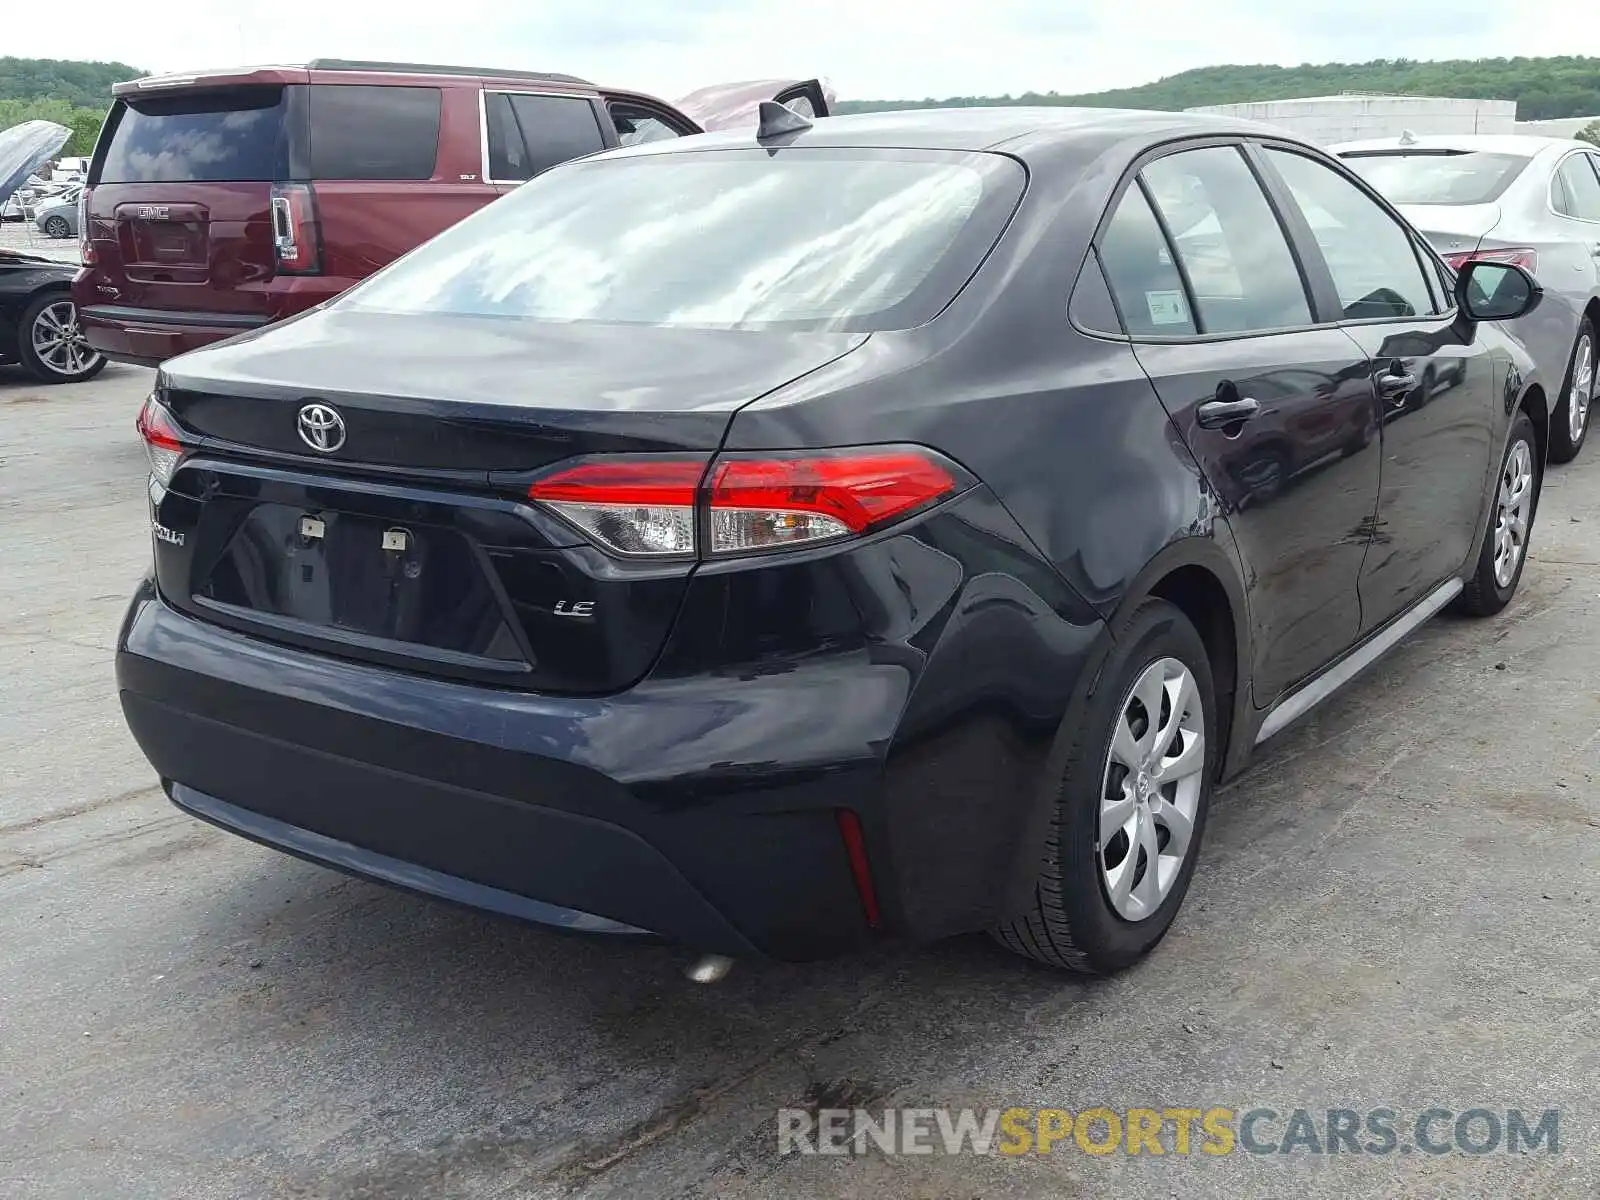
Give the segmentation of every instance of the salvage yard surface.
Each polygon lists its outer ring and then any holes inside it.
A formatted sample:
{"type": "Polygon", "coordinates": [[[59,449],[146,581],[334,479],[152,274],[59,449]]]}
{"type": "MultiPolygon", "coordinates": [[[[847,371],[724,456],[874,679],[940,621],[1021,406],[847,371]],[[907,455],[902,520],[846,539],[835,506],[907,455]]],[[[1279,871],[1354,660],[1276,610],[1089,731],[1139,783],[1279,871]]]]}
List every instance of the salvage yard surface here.
{"type": "Polygon", "coordinates": [[[110,662],[118,619],[149,554],[143,459],[132,425],[151,373],[113,366],[90,385],[38,389],[12,367],[0,373],[0,1197],[32,1200],[326,1197],[1104,1197],[1589,1197],[1600,1193],[1600,1025],[1596,1022],[1600,871],[1600,448],[1548,474],[1529,567],[1512,608],[1488,623],[1443,617],[1268,748],[1245,779],[1218,793],[1190,899],[1169,937],[1148,962],[1113,981],[1082,983],[1027,965],[977,937],[803,968],[745,963],[716,988],[681,981],[682,951],[569,939],[349,879],[217,832],[173,810],[124,730],[110,662]],[[1424,1110],[1560,1111],[1559,1152],[1464,1154],[1085,1155],[1070,1137],[1044,1156],[778,1156],[776,1111],[814,1107],[1311,1109],[1424,1110]]]}

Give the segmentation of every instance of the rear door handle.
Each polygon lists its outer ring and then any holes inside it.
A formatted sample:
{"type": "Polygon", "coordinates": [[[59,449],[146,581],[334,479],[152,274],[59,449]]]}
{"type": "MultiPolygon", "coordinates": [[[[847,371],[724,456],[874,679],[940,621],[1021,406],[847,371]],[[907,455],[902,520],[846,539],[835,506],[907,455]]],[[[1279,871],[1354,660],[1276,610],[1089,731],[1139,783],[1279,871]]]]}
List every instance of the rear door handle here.
{"type": "Polygon", "coordinates": [[[1199,405],[1196,415],[1197,421],[1202,428],[1215,429],[1254,418],[1260,411],[1260,403],[1254,398],[1240,397],[1235,399],[1210,401],[1199,405]]]}

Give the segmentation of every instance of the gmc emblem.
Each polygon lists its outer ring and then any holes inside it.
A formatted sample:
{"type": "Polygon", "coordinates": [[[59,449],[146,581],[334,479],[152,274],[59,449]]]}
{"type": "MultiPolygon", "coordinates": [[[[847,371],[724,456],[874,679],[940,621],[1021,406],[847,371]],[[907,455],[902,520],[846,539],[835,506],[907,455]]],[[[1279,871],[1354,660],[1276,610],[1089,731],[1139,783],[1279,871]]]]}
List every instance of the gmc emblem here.
{"type": "Polygon", "coordinates": [[[138,209],[138,218],[150,220],[169,220],[170,205],[141,205],[138,209]]]}

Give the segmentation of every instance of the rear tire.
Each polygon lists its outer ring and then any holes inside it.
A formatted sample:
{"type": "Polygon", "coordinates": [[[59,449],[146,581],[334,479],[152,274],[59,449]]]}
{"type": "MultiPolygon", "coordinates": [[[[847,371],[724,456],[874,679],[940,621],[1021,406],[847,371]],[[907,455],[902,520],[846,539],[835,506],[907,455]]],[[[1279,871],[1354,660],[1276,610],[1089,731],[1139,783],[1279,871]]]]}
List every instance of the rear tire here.
{"type": "Polygon", "coordinates": [[[1587,436],[1596,390],[1596,364],[1597,350],[1596,333],[1590,320],[1586,316],[1580,322],[1563,384],[1561,401],[1551,418],[1549,460],[1560,465],[1569,462],[1578,455],[1587,436]]]}
{"type": "Polygon", "coordinates": [[[1074,725],[1043,851],[1032,911],[993,929],[993,936],[1008,949],[1054,967],[1085,974],[1105,975],[1132,965],[1151,950],[1167,932],[1185,896],[1198,857],[1220,750],[1213,675],[1203,642],[1183,612],[1165,601],[1151,598],[1138,607],[1119,631],[1094,692],[1074,725]],[[1148,763],[1145,768],[1129,769],[1124,759],[1148,763]],[[1179,861],[1172,848],[1180,837],[1184,841],[1179,861]],[[1152,727],[1149,718],[1152,706],[1161,710],[1152,727]]]}
{"type": "Polygon", "coordinates": [[[49,384],[84,382],[99,374],[106,364],[106,359],[83,340],[75,306],[69,294],[58,290],[36,297],[23,311],[17,327],[18,357],[23,367],[39,382],[49,384]]]}
{"type": "Polygon", "coordinates": [[[1495,483],[1495,494],[1478,559],[1455,605],[1458,611],[1477,616],[1491,616],[1501,611],[1514,596],[1527,560],[1527,551],[1542,481],[1534,427],[1526,412],[1517,412],[1495,483]]]}

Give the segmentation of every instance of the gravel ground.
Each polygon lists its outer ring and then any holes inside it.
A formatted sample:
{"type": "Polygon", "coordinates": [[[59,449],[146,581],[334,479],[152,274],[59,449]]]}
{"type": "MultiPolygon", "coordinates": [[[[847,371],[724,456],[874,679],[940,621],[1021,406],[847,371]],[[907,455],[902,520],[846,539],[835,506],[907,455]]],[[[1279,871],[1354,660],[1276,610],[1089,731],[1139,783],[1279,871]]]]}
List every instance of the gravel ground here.
{"type": "Polygon", "coordinates": [[[75,238],[61,239],[49,238],[28,223],[7,221],[0,223],[0,249],[20,251],[75,264],[79,262],[78,242],[75,238]]]}
{"type": "Polygon", "coordinates": [[[1487,624],[1443,617],[1273,745],[1247,777],[1218,795],[1195,888],[1170,938],[1141,968],[1105,983],[1068,981],[1009,957],[979,937],[807,968],[742,964],[716,988],[681,982],[682,952],[567,939],[344,878],[219,833],[168,807],[122,724],[110,673],[115,624],[148,554],[133,418],[150,373],[115,366],[91,384],[49,390],[0,367],[0,1058],[0,1196],[42,1200],[323,1197],[1204,1197],[1594,1196],[1600,1189],[1600,1122],[1590,1092],[1600,1067],[1596,1012],[1600,733],[1600,445],[1548,478],[1531,564],[1513,608],[1487,624]],[[1070,1137],[1047,1155],[779,1156],[776,1109],[842,1106],[1276,1109],[1257,1137],[1276,1143],[1293,1108],[1396,1109],[1404,1147],[1423,1109],[1560,1110],[1559,1154],[1084,1154],[1070,1137]]]}

